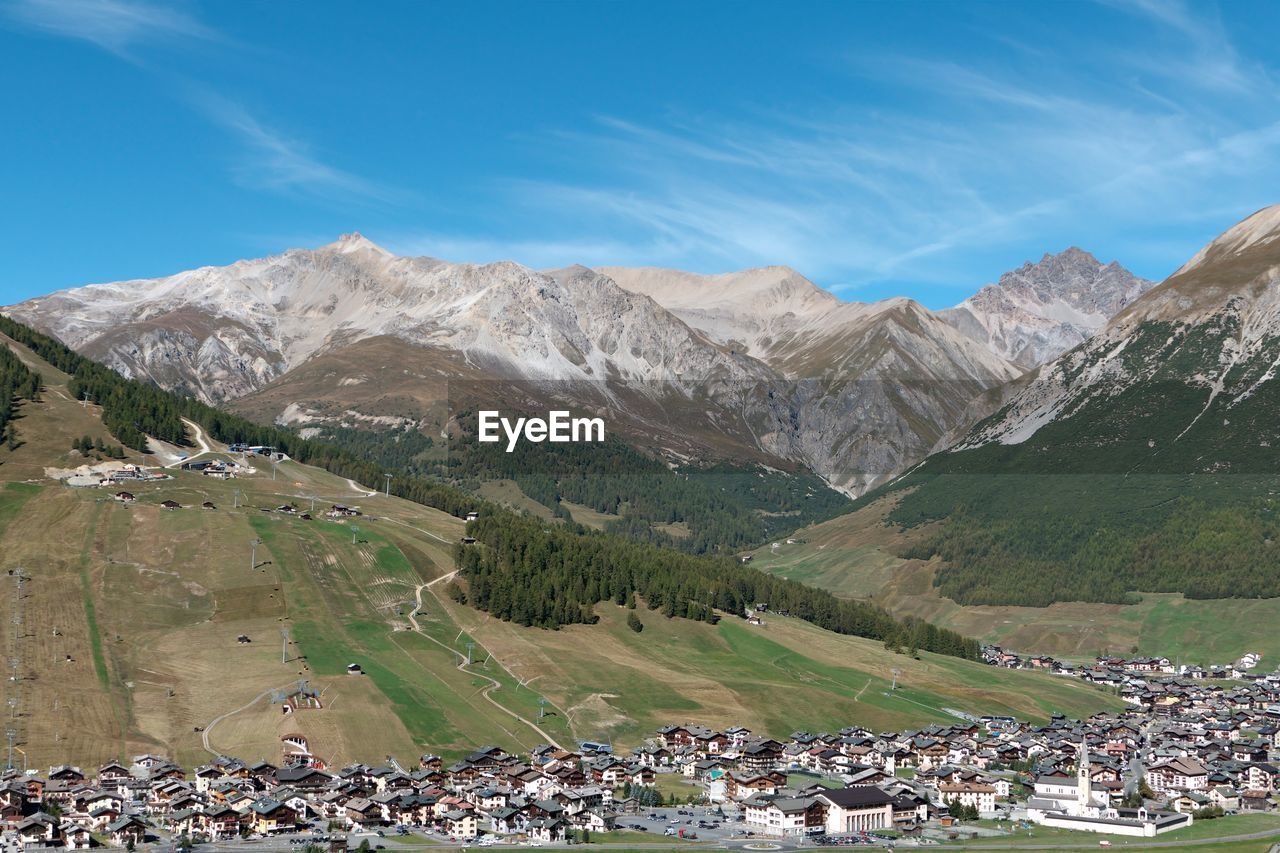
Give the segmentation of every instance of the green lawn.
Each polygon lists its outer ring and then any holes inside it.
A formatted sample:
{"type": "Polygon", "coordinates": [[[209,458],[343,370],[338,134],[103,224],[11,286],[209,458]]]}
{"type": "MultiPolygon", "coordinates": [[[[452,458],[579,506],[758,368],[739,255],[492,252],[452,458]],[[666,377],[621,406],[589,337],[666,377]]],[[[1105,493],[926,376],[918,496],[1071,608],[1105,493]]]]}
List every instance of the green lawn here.
{"type": "MultiPolygon", "coordinates": [[[[1064,847],[1097,846],[1097,839],[1109,838],[1115,848],[1145,849],[1144,839],[1135,839],[1117,835],[1098,835],[1059,828],[1033,825],[1028,829],[1018,829],[1007,836],[991,838],[985,837],[959,843],[968,846],[980,846],[988,844],[1015,847],[1021,844],[1042,843],[1061,839],[1064,847]]],[[[1244,835],[1271,830],[1280,830],[1280,814],[1245,814],[1195,822],[1191,827],[1158,836],[1154,841],[1161,843],[1181,841],[1211,841],[1216,838],[1244,835]]],[[[1269,850],[1272,844],[1280,841],[1279,835],[1273,839],[1242,842],[1220,842],[1211,844],[1173,847],[1169,849],[1180,851],[1201,849],[1224,850],[1269,850]]],[[[963,835],[966,827],[976,826],[1007,829],[1010,823],[984,820],[964,822],[959,830],[963,835]]]]}
{"type": "Polygon", "coordinates": [[[1280,621],[1280,599],[1189,599],[1177,593],[1141,593],[1139,603],[1126,605],[1061,602],[1050,607],[963,606],[943,596],[933,584],[936,565],[895,557],[904,536],[881,523],[879,510],[869,508],[802,530],[806,544],[766,546],[754,551],[753,568],[813,585],[843,596],[872,598],[897,614],[917,616],[985,642],[996,642],[1021,651],[1050,653],[1071,660],[1083,660],[1101,652],[1159,655],[1202,664],[1235,660],[1248,651],[1261,652],[1267,660],[1280,655],[1280,635],[1267,627],[1280,621]]]}
{"type": "Polygon", "coordinates": [[[681,773],[657,773],[655,777],[655,787],[666,799],[674,796],[678,799],[684,801],[691,799],[696,799],[702,795],[703,791],[701,786],[689,783],[681,773]]]}
{"type": "Polygon", "coordinates": [[[1280,632],[1259,630],[1262,626],[1280,624],[1280,599],[1200,600],[1186,599],[1179,595],[1144,595],[1144,603],[1151,606],[1140,626],[1139,653],[1204,664],[1232,662],[1248,651],[1260,652],[1266,661],[1280,656],[1280,632]]]}
{"type": "Polygon", "coordinates": [[[1234,815],[1215,819],[1195,821],[1190,827],[1161,836],[1161,840],[1186,840],[1207,839],[1226,836],[1249,834],[1274,829],[1280,829],[1280,814],[1270,814],[1259,813],[1234,815]]]}

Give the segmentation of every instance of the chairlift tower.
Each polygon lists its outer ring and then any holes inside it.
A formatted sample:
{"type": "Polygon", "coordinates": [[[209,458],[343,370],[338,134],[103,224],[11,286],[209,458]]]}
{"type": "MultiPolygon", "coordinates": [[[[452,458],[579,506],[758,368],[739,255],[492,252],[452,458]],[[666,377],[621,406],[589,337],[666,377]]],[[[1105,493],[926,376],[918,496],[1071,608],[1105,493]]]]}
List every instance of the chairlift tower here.
{"type": "Polygon", "coordinates": [[[538,714],[539,721],[545,717],[545,707],[547,703],[547,699],[544,697],[539,697],[538,703],[539,707],[539,716],[538,714]]]}
{"type": "Polygon", "coordinates": [[[896,691],[896,683],[898,678],[901,674],[901,670],[896,667],[890,670],[893,677],[893,681],[892,683],[891,690],[896,691]]]}
{"type": "Polygon", "coordinates": [[[466,646],[467,650],[466,659],[466,664],[470,666],[473,662],[473,654],[475,643],[470,641],[466,646]]]}
{"type": "Polygon", "coordinates": [[[23,567],[19,566],[9,570],[14,582],[13,607],[11,617],[13,632],[9,648],[10,676],[6,684],[6,703],[10,712],[10,722],[6,732],[9,739],[8,767],[12,770],[15,744],[19,736],[20,717],[23,687],[21,673],[24,655],[22,646],[24,619],[24,604],[25,582],[30,579],[25,575],[23,567]]]}
{"type": "Polygon", "coordinates": [[[384,496],[389,498],[389,486],[393,475],[389,473],[384,474],[385,480],[385,485],[384,496]]]}
{"type": "Polygon", "coordinates": [[[282,627],[280,631],[282,639],[282,664],[287,662],[287,650],[290,637],[290,629],[287,627],[282,627]]]}
{"type": "Polygon", "coordinates": [[[358,540],[358,536],[360,532],[360,528],[356,525],[353,524],[351,528],[352,530],[352,543],[353,545],[357,544],[358,540]]]}
{"type": "Polygon", "coordinates": [[[250,567],[251,571],[257,568],[256,553],[256,549],[258,545],[262,544],[262,540],[259,538],[255,538],[249,541],[251,548],[251,556],[250,567]]]}

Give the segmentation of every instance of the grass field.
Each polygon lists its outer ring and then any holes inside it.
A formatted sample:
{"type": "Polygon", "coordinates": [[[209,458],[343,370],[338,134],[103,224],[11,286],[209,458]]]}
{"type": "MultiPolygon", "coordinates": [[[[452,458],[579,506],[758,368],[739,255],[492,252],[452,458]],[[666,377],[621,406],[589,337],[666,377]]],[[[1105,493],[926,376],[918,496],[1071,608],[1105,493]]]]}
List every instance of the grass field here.
{"type": "MultiPolygon", "coordinates": [[[[477,490],[478,494],[486,499],[549,521],[555,518],[551,509],[527,496],[514,480],[500,479],[481,483],[477,490]]],[[[567,509],[575,522],[597,530],[602,529],[608,522],[617,520],[619,516],[603,513],[582,505],[567,501],[562,501],[562,505],[567,509]]]]}
{"type": "Polygon", "coordinates": [[[634,743],[665,722],[690,721],[722,726],[735,723],[784,736],[799,728],[832,731],[855,722],[878,730],[954,720],[947,708],[978,713],[1011,713],[1042,720],[1055,711],[1081,715],[1120,707],[1117,699],[1092,688],[1033,673],[1003,671],[957,659],[923,653],[919,660],[886,652],[880,643],[831,634],[799,620],[775,617],[759,628],[728,617],[717,625],[669,619],[643,608],[638,610],[645,627],[638,635],[625,625],[626,608],[601,605],[599,625],[566,627],[554,632],[522,629],[446,601],[451,616],[523,678],[532,679],[569,718],[579,736],[634,743]],[[892,669],[899,668],[899,689],[891,692],[892,669]]]}
{"type": "Polygon", "coordinates": [[[554,518],[552,510],[546,506],[528,497],[514,480],[502,479],[482,482],[476,491],[480,496],[492,502],[507,506],[513,509],[527,512],[535,516],[549,521],[554,518]]]}
{"type": "Polygon", "coordinates": [[[1261,652],[1265,659],[1280,658],[1280,635],[1268,628],[1280,620],[1280,599],[1189,600],[1178,594],[1143,594],[1140,604],[1122,605],[1065,602],[1042,608],[1011,606],[962,606],[940,595],[932,583],[938,562],[900,559],[893,553],[897,544],[922,536],[928,528],[904,532],[882,523],[888,506],[885,501],[798,532],[803,544],[774,543],[756,550],[752,565],[761,570],[814,585],[844,596],[873,599],[899,615],[916,615],[970,636],[1025,652],[1052,654],[1071,659],[1087,659],[1099,653],[1160,655],[1187,663],[1229,663],[1249,651],[1261,652]]]}
{"type": "Polygon", "coordinates": [[[1162,840],[1196,840],[1248,834],[1271,830],[1280,830],[1280,815],[1274,814],[1257,813],[1226,816],[1221,818],[1196,821],[1192,826],[1160,836],[1162,840]]]}
{"type": "Polygon", "coordinates": [[[618,520],[619,516],[607,513],[599,512],[589,507],[567,501],[561,501],[562,505],[569,511],[575,522],[597,530],[603,529],[609,522],[618,520]]]}
{"type": "MultiPolygon", "coordinates": [[[[1214,841],[1214,839],[1227,838],[1280,829],[1280,814],[1245,814],[1195,822],[1191,827],[1160,835],[1151,841],[1123,836],[1087,833],[1037,825],[1025,829],[1019,828],[1002,837],[983,836],[959,841],[957,846],[972,847],[998,846],[1016,849],[1020,846],[1061,842],[1063,849],[1097,847],[1097,839],[1106,838],[1112,842],[1112,849],[1163,849],[1149,844],[1166,845],[1173,841],[1180,844],[1166,849],[1181,851],[1193,850],[1268,851],[1280,840],[1280,836],[1264,839],[1240,841],[1214,841]],[[1202,840],[1203,844],[1183,844],[1202,840]]],[[[963,823],[959,831],[963,835],[967,827],[979,826],[990,829],[1008,830],[1010,824],[985,821],[963,823]]]]}

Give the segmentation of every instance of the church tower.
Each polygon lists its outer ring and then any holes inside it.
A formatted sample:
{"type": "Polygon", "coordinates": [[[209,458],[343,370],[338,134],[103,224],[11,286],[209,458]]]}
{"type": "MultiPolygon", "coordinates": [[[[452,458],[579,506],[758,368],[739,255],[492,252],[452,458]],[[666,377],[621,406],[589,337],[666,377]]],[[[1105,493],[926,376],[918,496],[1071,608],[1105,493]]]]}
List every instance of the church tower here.
{"type": "Polygon", "coordinates": [[[1092,807],[1092,803],[1089,756],[1086,737],[1082,735],[1077,758],[1077,801],[1079,814],[1085,814],[1092,807]]]}

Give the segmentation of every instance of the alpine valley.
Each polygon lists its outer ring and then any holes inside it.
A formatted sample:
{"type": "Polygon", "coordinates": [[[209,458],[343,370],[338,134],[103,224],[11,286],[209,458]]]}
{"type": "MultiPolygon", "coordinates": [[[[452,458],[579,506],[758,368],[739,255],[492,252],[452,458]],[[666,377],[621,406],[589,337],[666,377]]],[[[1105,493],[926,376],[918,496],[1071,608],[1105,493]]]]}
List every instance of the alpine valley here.
{"type": "Polygon", "coordinates": [[[12,405],[1,413],[0,544],[34,567],[29,590],[0,588],[0,607],[25,606],[59,627],[39,654],[65,662],[22,686],[39,705],[74,680],[78,701],[24,724],[24,737],[94,761],[124,749],[164,749],[191,760],[206,751],[265,748],[294,726],[343,761],[433,744],[450,753],[475,743],[606,737],[632,744],[672,717],[715,724],[726,713],[762,730],[829,727],[850,718],[880,728],[944,721],[959,713],[1086,714],[1118,707],[1120,699],[1077,680],[983,666],[981,642],[1075,659],[1134,650],[1203,662],[1280,651],[1271,627],[1280,617],[1274,376],[1280,361],[1280,207],[1235,225],[1158,286],[1074,248],[1007,273],[951,310],[931,311],[908,299],[846,303],[782,266],[711,276],[648,268],[533,270],[511,262],[477,266],[394,256],[356,234],[324,247],[146,281],[84,286],[5,308],[0,366],[12,405]],[[562,407],[604,417],[611,431],[605,444],[503,448],[470,442],[478,402],[524,409],[562,407]],[[261,699],[301,678],[378,722],[352,727],[335,714],[281,721],[261,699]],[[96,481],[127,462],[153,472],[114,499],[49,482],[96,481]],[[767,632],[736,617],[770,607],[767,632]],[[239,661],[235,686],[223,688],[229,660],[239,661]],[[344,675],[355,660],[369,679],[344,675]]]}

